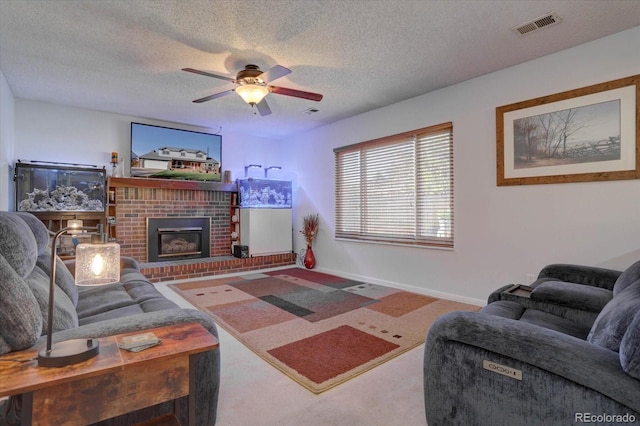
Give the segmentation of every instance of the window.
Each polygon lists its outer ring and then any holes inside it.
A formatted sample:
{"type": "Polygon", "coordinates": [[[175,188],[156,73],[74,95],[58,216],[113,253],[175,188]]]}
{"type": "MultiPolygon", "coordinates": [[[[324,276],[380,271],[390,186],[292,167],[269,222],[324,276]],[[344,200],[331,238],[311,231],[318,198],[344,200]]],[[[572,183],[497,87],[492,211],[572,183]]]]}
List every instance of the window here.
{"type": "Polygon", "coordinates": [[[453,127],[451,122],[439,125],[335,149],[336,238],[424,246],[453,248],[453,127]]]}

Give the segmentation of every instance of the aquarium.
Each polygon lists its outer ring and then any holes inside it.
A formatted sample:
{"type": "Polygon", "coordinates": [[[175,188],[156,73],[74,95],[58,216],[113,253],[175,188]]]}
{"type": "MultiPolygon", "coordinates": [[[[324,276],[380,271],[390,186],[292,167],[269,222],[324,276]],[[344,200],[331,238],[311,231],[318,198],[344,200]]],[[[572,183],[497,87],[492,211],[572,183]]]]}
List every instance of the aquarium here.
{"type": "Polygon", "coordinates": [[[106,172],[104,168],[82,167],[60,164],[42,164],[17,162],[15,169],[14,178],[16,189],[16,210],[32,212],[105,212],[105,194],[106,172]]]}
{"type": "Polygon", "coordinates": [[[292,208],[292,182],[287,180],[246,178],[244,179],[238,179],[239,206],[243,208],[292,208]]]}

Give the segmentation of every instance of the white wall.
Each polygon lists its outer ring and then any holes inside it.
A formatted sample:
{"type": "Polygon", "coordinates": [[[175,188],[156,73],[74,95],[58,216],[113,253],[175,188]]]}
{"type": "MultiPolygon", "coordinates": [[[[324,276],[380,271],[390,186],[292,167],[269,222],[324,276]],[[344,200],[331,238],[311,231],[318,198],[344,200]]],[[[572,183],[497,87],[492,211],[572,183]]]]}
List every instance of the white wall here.
{"type": "MultiPolygon", "coordinates": [[[[297,191],[294,195],[294,225],[299,229],[302,215],[312,212],[320,213],[320,234],[313,246],[319,268],[409,287],[418,287],[434,294],[448,293],[483,300],[494,289],[508,283],[522,283],[527,273],[537,273],[544,264],[559,262],[581,263],[622,269],[640,258],[640,180],[503,187],[496,187],[496,146],[495,109],[499,106],[599,83],[640,73],[640,26],[624,32],[364,114],[288,139],[285,143],[295,170],[297,191]],[[451,251],[338,241],[334,240],[333,148],[448,121],[454,122],[455,216],[455,249],[451,251]]],[[[296,249],[302,248],[302,236],[296,236],[296,249]]]]}
{"type": "Polygon", "coordinates": [[[0,71],[0,211],[13,210],[11,202],[13,192],[12,171],[14,143],[14,98],[11,90],[2,71],[0,71]]]}
{"type": "MultiPolygon", "coordinates": [[[[50,161],[105,166],[110,174],[111,151],[118,152],[120,160],[124,160],[128,164],[130,157],[130,122],[137,122],[198,131],[214,132],[218,129],[208,129],[124,115],[108,113],[21,99],[15,100],[15,152],[10,160],[50,161]]],[[[277,145],[273,145],[271,140],[232,134],[222,131],[222,169],[232,171],[232,179],[244,176],[244,166],[251,163],[266,165],[279,162],[277,145]]],[[[265,173],[260,169],[251,169],[250,176],[261,177],[265,173]]]]}
{"type": "MultiPolygon", "coordinates": [[[[622,269],[640,257],[640,180],[508,187],[496,187],[495,130],[495,107],[640,73],[640,56],[636,53],[640,38],[640,26],[624,32],[342,121],[283,141],[247,137],[223,132],[223,169],[231,170],[233,179],[244,176],[244,166],[251,163],[283,166],[283,171],[270,171],[269,177],[294,180],[294,233],[297,251],[304,245],[299,231],[303,214],[318,212],[321,218],[320,233],[314,245],[318,268],[372,281],[392,284],[438,295],[452,295],[460,300],[483,302],[490,291],[506,283],[523,282],[527,273],[535,273],[547,263],[560,262],[581,263],[622,269]],[[450,251],[334,241],[333,148],[396,133],[445,122],[454,122],[455,178],[455,249],[450,251]]],[[[108,165],[111,150],[128,160],[129,122],[133,121],[199,130],[191,127],[20,99],[15,99],[15,136],[3,121],[1,147],[5,151],[6,139],[15,139],[15,154],[6,154],[10,164],[17,159],[74,162],[108,165]]],[[[13,105],[13,97],[6,98],[4,84],[1,109],[13,105]]],[[[263,177],[262,169],[251,169],[250,176],[263,177]]],[[[5,201],[4,188],[0,186],[0,207],[5,201]]]]}

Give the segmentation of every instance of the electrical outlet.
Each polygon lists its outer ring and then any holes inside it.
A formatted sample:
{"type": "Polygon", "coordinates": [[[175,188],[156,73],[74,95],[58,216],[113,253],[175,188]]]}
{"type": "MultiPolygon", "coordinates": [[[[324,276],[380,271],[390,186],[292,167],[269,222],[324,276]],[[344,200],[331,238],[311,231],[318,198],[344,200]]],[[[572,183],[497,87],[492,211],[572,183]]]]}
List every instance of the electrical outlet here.
{"type": "Polygon", "coordinates": [[[536,275],[532,273],[527,273],[525,279],[525,284],[528,285],[532,284],[536,279],[536,275]]]}

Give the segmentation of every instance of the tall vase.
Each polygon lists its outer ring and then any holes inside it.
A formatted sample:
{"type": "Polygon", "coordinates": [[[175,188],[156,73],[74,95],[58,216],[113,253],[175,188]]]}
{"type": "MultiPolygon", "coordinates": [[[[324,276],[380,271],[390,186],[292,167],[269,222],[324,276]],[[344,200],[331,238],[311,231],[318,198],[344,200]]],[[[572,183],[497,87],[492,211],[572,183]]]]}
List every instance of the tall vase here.
{"type": "Polygon", "coordinates": [[[312,269],[316,266],[316,261],[311,245],[307,245],[307,249],[304,258],[304,266],[308,269],[312,269]]]}

